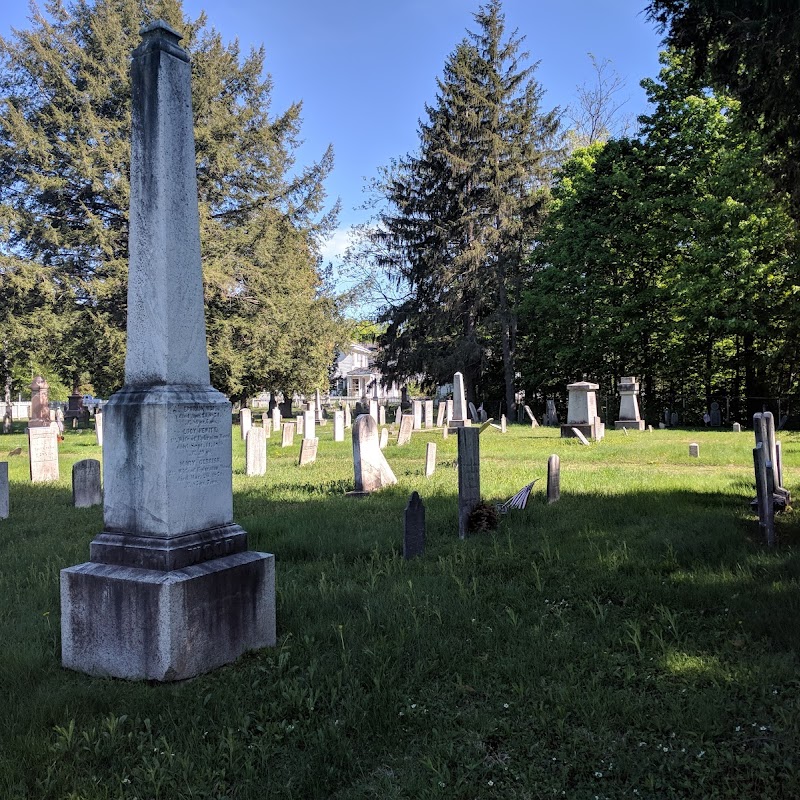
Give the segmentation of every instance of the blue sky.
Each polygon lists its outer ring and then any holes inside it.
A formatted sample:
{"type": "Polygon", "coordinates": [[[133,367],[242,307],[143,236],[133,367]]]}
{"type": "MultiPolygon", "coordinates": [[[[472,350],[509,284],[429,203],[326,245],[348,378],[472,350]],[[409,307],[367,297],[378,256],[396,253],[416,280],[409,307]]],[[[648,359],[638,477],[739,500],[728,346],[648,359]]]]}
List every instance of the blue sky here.
{"type": "MultiPolygon", "coordinates": [[[[373,177],[381,165],[416,148],[418,120],[435,97],[436,83],[446,59],[473,25],[479,0],[205,0],[184,0],[184,12],[194,19],[203,9],[226,40],[239,39],[243,51],[264,44],[267,69],[274,79],[273,109],[278,112],[294,101],[303,100],[303,147],[298,155],[300,165],[319,158],[329,143],[335,148],[335,168],[327,184],[330,199],[342,198],[341,229],[364,219],[365,213],[356,209],[363,201],[363,179],[373,177]]],[[[503,6],[508,30],[518,29],[533,60],[540,62],[536,75],[545,90],[544,107],[565,106],[574,102],[576,86],[593,78],[589,52],[600,60],[609,59],[627,84],[624,94],[631,97],[624,109],[634,116],[647,108],[639,80],[658,74],[659,35],[642,13],[646,0],[505,0],[503,6]]],[[[7,36],[11,27],[27,27],[28,0],[5,0],[0,9],[0,35],[7,36]]],[[[333,256],[344,239],[340,235],[331,243],[326,255],[333,256]]]]}

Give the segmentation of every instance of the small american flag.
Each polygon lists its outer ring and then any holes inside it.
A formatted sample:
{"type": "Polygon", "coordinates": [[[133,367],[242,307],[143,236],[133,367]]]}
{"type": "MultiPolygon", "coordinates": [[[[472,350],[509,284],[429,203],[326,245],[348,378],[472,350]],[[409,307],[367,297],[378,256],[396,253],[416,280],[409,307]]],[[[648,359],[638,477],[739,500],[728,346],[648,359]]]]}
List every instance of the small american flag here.
{"type": "Polygon", "coordinates": [[[496,505],[496,509],[499,514],[504,514],[513,509],[525,510],[526,506],[532,488],[538,479],[525,486],[512,497],[504,503],[496,505]]]}

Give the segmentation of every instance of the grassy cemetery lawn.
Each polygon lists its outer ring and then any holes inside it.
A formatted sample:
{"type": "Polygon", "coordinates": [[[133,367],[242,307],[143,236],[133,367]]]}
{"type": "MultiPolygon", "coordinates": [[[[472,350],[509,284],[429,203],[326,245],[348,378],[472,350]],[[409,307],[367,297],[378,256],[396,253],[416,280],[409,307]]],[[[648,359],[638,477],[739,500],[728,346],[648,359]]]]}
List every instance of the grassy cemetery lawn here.
{"type": "MultiPolygon", "coordinates": [[[[299,443],[282,450],[276,433],[270,438],[267,476],[247,479],[238,427],[233,434],[235,519],[249,532],[250,548],[276,553],[278,645],[205,676],[175,685],[133,683],[67,672],[60,667],[59,569],[88,560],[90,539],[102,529],[102,508],[76,509],[71,506],[70,469],[75,460],[102,457],[91,432],[68,431],[60,450],[61,481],[32,486],[28,479],[27,442],[22,432],[0,438],[0,458],[10,461],[11,517],[0,522],[0,732],[0,797],[65,800],[221,798],[768,798],[800,796],[800,517],[791,511],[777,518],[778,548],[764,548],[748,503],[754,493],[751,431],[608,432],[605,441],[588,447],[560,438],[557,429],[512,426],[504,436],[492,428],[480,435],[482,495],[491,502],[503,501],[537,477],[526,511],[509,511],[495,531],[457,540],[456,437],[416,432],[410,445],[384,451],[400,483],[361,500],[344,496],[354,483],[350,440],[335,444],[332,423],[320,428],[318,462],[297,468],[299,443]],[[427,507],[427,552],[421,559],[402,560],[403,509],[415,489],[427,507]],[[561,501],[545,504],[547,457],[554,452],[561,457],[561,501]],[[437,471],[427,480],[423,474],[426,441],[438,444],[437,471]],[[699,442],[700,458],[689,458],[689,442],[699,442]],[[23,455],[5,455],[19,445],[23,455]]],[[[800,433],[781,433],[786,487],[800,494],[800,433]]]]}

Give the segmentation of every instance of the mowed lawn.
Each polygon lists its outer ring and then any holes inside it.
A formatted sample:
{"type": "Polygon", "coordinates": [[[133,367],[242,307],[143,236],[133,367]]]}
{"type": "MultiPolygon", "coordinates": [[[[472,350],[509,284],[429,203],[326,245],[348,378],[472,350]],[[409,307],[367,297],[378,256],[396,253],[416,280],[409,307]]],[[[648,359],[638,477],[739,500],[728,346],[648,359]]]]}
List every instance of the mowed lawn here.
{"type": "MultiPolygon", "coordinates": [[[[250,547],[276,554],[278,645],[194,680],[168,686],[91,678],[60,667],[59,569],[88,560],[90,540],[102,529],[102,510],[71,507],[70,470],[77,459],[102,457],[91,432],[68,431],[61,447],[59,483],[31,486],[24,433],[0,436],[0,459],[9,459],[12,517],[0,522],[0,799],[51,798],[58,800],[224,798],[788,798],[800,796],[800,524],[791,510],[777,519],[779,546],[770,552],[759,539],[753,513],[752,431],[608,432],[605,441],[585,447],[551,429],[512,426],[505,436],[491,428],[481,435],[482,495],[497,503],[538,478],[526,509],[503,516],[497,530],[458,541],[456,439],[433,432],[416,433],[411,444],[398,449],[393,436],[385,453],[400,483],[362,500],[344,496],[354,486],[351,443],[333,443],[333,424],[321,428],[318,461],[297,468],[299,442],[284,450],[272,435],[266,477],[246,478],[239,428],[233,427],[235,519],[249,532],[250,547]],[[415,489],[427,506],[426,556],[408,563],[402,559],[403,509],[415,489]],[[546,464],[551,452],[561,456],[561,501],[545,504],[546,464]],[[438,443],[437,473],[424,479],[425,445],[438,443]],[[700,459],[688,457],[690,442],[700,443],[700,459]],[[19,445],[23,455],[5,455],[19,445]]],[[[800,494],[800,434],[781,433],[786,487],[800,494]]]]}

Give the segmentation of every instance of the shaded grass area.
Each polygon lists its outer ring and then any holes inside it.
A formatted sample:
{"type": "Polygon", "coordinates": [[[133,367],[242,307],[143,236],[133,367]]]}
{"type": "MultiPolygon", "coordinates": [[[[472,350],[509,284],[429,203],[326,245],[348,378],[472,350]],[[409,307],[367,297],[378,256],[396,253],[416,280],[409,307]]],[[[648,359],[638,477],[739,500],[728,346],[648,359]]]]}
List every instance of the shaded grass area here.
{"type": "MultiPolygon", "coordinates": [[[[318,462],[302,469],[296,466],[298,446],[283,451],[273,435],[266,477],[245,478],[242,442],[234,428],[234,517],[249,533],[251,547],[276,553],[279,645],[212,673],[174,686],[90,678],[60,669],[58,570],[87,559],[89,542],[102,527],[101,509],[72,509],[68,467],[79,458],[101,456],[89,434],[66,433],[58,485],[30,486],[25,457],[10,457],[12,518],[0,523],[0,683],[5,691],[0,716],[0,797],[7,798],[451,798],[798,797],[800,597],[800,525],[792,511],[778,519],[779,548],[764,549],[747,504],[752,494],[752,434],[703,431],[609,432],[605,441],[587,448],[548,429],[511,428],[505,437],[489,429],[481,438],[483,496],[499,502],[538,477],[527,511],[507,514],[494,533],[457,540],[455,439],[417,433],[411,445],[386,451],[400,484],[360,501],[343,496],[353,482],[350,443],[334,444],[331,425],[321,428],[318,462]],[[403,507],[414,489],[426,503],[428,546],[425,558],[406,563],[401,556],[403,507]],[[554,451],[562,458],[562,501],[544,504],[547,456],[554,451]],[[438,442],[437,473],[423,478],[425,442],[438,442]],[[688,442],[699,442],[701,459],[688,458],[688,442]]],[[[786,485],[797,492],[800,436],[783,433],[786,485]]],[[[9,450],[25,438],[0,437],[0,459],[9,450]]]]}

